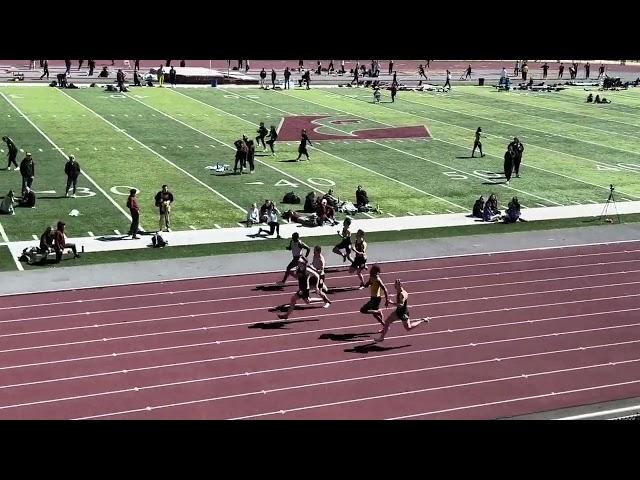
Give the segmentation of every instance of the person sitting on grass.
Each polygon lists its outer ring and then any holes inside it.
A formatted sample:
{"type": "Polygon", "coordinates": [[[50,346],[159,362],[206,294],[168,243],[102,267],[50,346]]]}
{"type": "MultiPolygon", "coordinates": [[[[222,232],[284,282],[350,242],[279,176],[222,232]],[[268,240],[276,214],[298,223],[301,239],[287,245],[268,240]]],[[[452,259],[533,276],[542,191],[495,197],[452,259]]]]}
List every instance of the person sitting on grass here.
{"type": "Polygon", "coordinates": [[[10,190],[4,198],[0,205],[0,214],[15,215],[14,205],[17,203],[13,190],[10,190]]]}
{"type": "Polygon", "coordinates": [[[60,220],[57,224],[57,228],[54,234],[54,247],[56,254],[56,263],[59,263],[61,260],[65,249],[71,249],[74,255],[74,258],[80,258],[80,256],[77,252],[76,244],[68,243],[66,242],[66,238],[64,233],[65,229],[65,223],[60,220]]]}
{"type": "Polygon", "coordinates": [[[591,92],[587,97],[586,102],[589,103],[593,103],[593,95],[591,92]]]}
{"type": "Polygon", "coordinates": [[[499,220],[501,212],[498,209],[498,205],[497,198],[495,194],[491,194],[489,198],[485,204],[483,212],[483,221],[488,222],[494,222],[499,220]]]}
{"type": "Polygon", "coordinates": [[[381,97],[381,93],[379,88],[377,87],[375,87],[373,93],[374,99],[374,103],[380,103],[381,97]]]}
{"type": "Polygon", "coordinates": [[[253,203],[251,207],[251,208],[248,209],[247,214],[246,225],[247,227],[251,227],[252,225],[260,223],[260,213],[257,207],[257,203],[253,203]]]}
{"type": "Polygon", "coordinates": [[[366,209],[369,203],[369,198],[368,200],[367,192],[361,187],[363,186],[358,185],[355,195],[356,195],[356,207],[360,210],[361,208],[366,209]]]}
{"type": "Polygon", "coordinates": [[[36,200],[36,196],[34,191],[28,187],[25,187],[25,191],[22,197],[19,198],[19,207],[35,208],[36,200]]]}
{"type": "Polygon", "coordinates": [[[599,95],[596,95],[594,103],[597,104],[605,104],[612,103],[604,97],[601,99],[599,95]]]}
{"type": "Polygon", "coordinates": [[[339,204],[339,199],[334,196],[333,193],[334,193],[332,189],[328,189],[330,190],[323,196],[323,199],[327,200],[327,204],[332,207],[337,208],[339,204]]]}

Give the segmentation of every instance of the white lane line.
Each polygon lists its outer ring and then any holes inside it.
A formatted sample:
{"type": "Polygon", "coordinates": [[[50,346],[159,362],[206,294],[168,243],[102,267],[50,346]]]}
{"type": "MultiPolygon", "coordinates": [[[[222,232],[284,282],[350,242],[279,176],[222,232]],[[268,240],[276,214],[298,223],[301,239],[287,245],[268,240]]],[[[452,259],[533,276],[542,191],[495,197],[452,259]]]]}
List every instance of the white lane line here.
{"type": "MultiPolygon", "coordinates": [[[[22,351],[29,351],[78,345],[84,345],[109,341],[125,340],[149,337],[182,334],[212,329],[215,327],[199,327],[192,328],[132,335],[125,335],[51,344],[47,344],[24,347],[12,348],[0,350],[0,353],[6,353],[22,351]]],[[[421,307],[464,302],[492,300],[502,298],[523,296],[540,294],[557,293],[578,289],[570,289],[543,291],[497,296],[478,297],[471,299],[461,299],[412,305],[416,307],[421,307]]],[[[275,337],[306,334],[315,331],[305,331],[255,337],[247,337],[222,340],[217,343],[221,344],[240,342],[275,337]]],[[[597,301],[636,297],[640,296],[640,294],[630,294],[596,299],[576,300],[562,303],[564,304],[572,304],[597,301]]],[[[265,310],[261,308],[215,312],[211,312],[207,315],[225,315],[247,311],[265,310]]],[[[591,289],[616,287],[622,285],[640,284],[640,282],[627,282],[622,284],[582,287],[580,289],[591,289]]],[[[520,307],[503,308],[496,311],[515,310],[526,308],[535,308],[554,304],[544,304],[542,305],[528,305],[520,307]]],[[[344,311],[330,314],[318,314],[313,317],[338,316],[346,314],[344,311]]],[[[463,313],[437,316],[433,316],[434,319],[467,314],[463,313]]],[[[357,299],[345,299],[342,301],[360,301],[357,299]]],[[[309,318],[302,316],[296,318],[309,318]]],[[[353,311],[348,313],[357,313],[353,311]]],[[[188,317],[196,316],[195,314],[188,317]]]]}
{"type": "MultiPolygon", "coordinates": [[[[424,294],[453,292],[459,290],[467,291],[475,289],[491,288],[518,285],[533,284],[543,282],[565,281],[575,279],[584,279],[590,277],[626,275],[640,272],[640,269],[620,272],[609,272],[587,275],[579,275],[512,282],[494,283],[485,283],[477,285],[456,287],[417,291],[412,293],[417,295],[424,294]]],[[[42,330],[34,330],[16,333],[0,334],[1,338],[59,332],[63,332],[123,325],[122,321],[113,322],[42,330]]],[[[259,298],[281,297],[288,298],[290,294],[283,292],[270,294],[245,296],[211,299],[211,303],[218,302],[235,301],[259,298]]],[[[130,320],[125,323],[129,325],[182,318],[194,318],[194,315],[183,315],[181,316],[148,318],[137,320],[130,320]]],[[[252,321],[240,323],[216,325],[207,329],[217,329],[251,325],[257,322],[252,321]]],[[[404,280],[405,284],[428,282],[440,282],[442,278],[436,279],[404,280]]],[[[474,276],[447,277],[447,280],[459,279],[474,276]]],[[[355,300],[347,298],[334,301],[337,302],[345,302],[355,300]]],[[[83,312],[79,315],[85,315],[91,312],[83,312]]],[[[162,294],[171,294],[174,292],[165,292],[162,294]]],[[[205,316],[209,313],[205,313],[201,315],[205,316]]]]}
{"type": "MultiPolygon", "coordinates": [[[[60,364],[105,358],[111,358],[115,356],[125,357],[124,356],[193,348],[208,346],[220,345],[221,341],[211,341],[189,344],[176,345],[106,354],[102,354],[25,364],[12,365],[0,367],[0,371],[5,370],[60,364]]],[[[548,317],[541,319],[512,322],[490,325],[482,325],[452,330],[451,329],[413,334],[417,337],[469,330],[473,330],[515,325],[527,324],[571,318],[586,317],[607,314],[624,313],[640,310],[640,308],[625,309],[563,316],[548,317]]],[[[295,351],[310,350],[340,346],[345,346],[341,343],[333,343],[324,345],[316,345],[305,347],[296,346],[294,348],[234,355],[233,357],[226,356],[213,360],[235,359],[270,355],[295,351]]],[[[360,329],[377,325],[377,323],[364,324],[360,323],[356,325],[342,326],[337,330],[360,329]]],[[[503,309],[459,314],[457,316],[466,316],[503,311],[503,309]]],[[[311,334],[324,331],[320,329],[289,334],[282,334],[277,336],[298,335],[307,333],[311,334]]],[[[387,338],[407,338],[409,334],[393,336],[387,338]]],[[[354,341],[353,344],[370,342],[370,339],[354,341]]],[[[301,318],[312,318],[310,317],[297,317],[301,318]]],[[[275,336],[269,334],[269,338],[275,336]]],[[[325,314],[319,316],[329,316],[325,314]]],[[[449,317],[454,315],[444,315],[449,317]]],[[[265,338],[264,336],[257,339],[265,338]]]]}
{"type": "Polygon", "coordinates": [[[220,225],[214,223],[214,227],[218,229],[222,228],[220,226],[220,225]]]}
{"type": "MultiPolygon", "coordinates": [[[[355,362],[356,361],[380,359],[392,356],[411,355],[456,348],[469,348],[469,344],[443,347],[398,353],[383,356],[345,359],[341,360],[320,362],[311,364],[294,365],[285,367],[260,370],[201,378],[197,378],[162,384],[152,384],[133,388],[105,391],[75,396],[49,399],[25,403],[4,405],[0,409],[7,409],[86,398],[111,395],[128,392],[164,388],[181,385],[186,385],[235,378],[273,373],[294,370],[355,362]]],[[[640,342],[640,340],[629,341],[578,347],[558,350],[544,350],[533,353],[504,357],[499,361],[506,361],[580,351],[591,350],[632,344],[640,342]]],[[[374,375],[390,376],[438,370],[491,363],[495,362],[496,358],[492,357],[473,361],[439,365],[417,369],[403,370],[374,375]]],[[[2,389],[33,385],[52,383],[63,380],[53,380],[37,381],[0,387],[2,389]]],[[[119,371],[65,378],[64,380],[96,377],[112,374],[121,374],[125,372],[119,371]]],[[[128,369],[125,373],[153,369],[157,369],[157,367],[145,367],[141,368],[128,369]]],[[[358,380],[372,378],[371,376],[354,377],[358,380]]],[[[474,346],[490,344],[494,342],[483,342],[474,346]]],[[[522,338],[514,338],[509,341],[518,341],[522,338]]],[[[529,337],[521,337],[528,340],[532,338],[529,337]]],[[[254,392],[247,392],[246,395],[250,395],[254,392]]]]}
{"type": "Polygon", "coordinates": [[[447,413],[449,412],[496,405],[543,398],[582,392],[598,390],[640,383],[640,378],[639,380],[635,380],[610,384],[598,385],[590,387],[548,393],[530,396],[514,398],[498,401],[453,408],[415,414],[391,418],[388,420],[396,420],[413,418],[441,413],[447,413]]]}
{"type": "MultiPolygon", "coordinates": [[[[623,250],[625,251],[605,252],[560,256],[544,257],[529,259],[465,264],[390,271],[385,273],[391,275],[439,270],[466,269],[478,267],[521,263],[540,262],[551,260],[557,260],[609,255],[623,255],[627,256],[632,253],[640,252],[640,250],[623,250]]],[[[252,287],[256,285],[255,283],[179,290],[173,290],[140,294],[114,296],[75,300],[42,303],[0,307],[0,311],[5,310],[80,303],[84,303],[156,296],[163,295],[223,290],[252,287]]],[[[595,266],[612,265],[623,263],[640,262],[640,259],[632,260],[612,261],[570,265],[508,271],[483,273],[457,276],[438,277],[430,279],[424,279],[415,281],[440,281],[446,279],[454,279],[471,278],[495,275],[503,275],[536,272],[572,268],[578,268],[595,266]]],[[[332,280],[352,278],[352,275],[339,275],[330,277],[332,280]]],[[[624,272],[613,272],[604,274],[630,273],[637,270],[631,270],[624,272]]],[[[602,274],[593,274],[591,275],[582,275],[581,277],[597,276],[602,274]]],[[[406,283],[415,282],[410,280],[406,283]]]]}
{"type": "MultiPolygon", "coordinates": [[[[41,134],[66,160],[69,157],[36,125],[1,91],[0,94],[17,112],[41,134]]],[[[101,187],[83,170],[81,174],[99,191],[131,222],[131,216],[101,187]]],[[[74,99],[61,90],[55,89],[70,98],[74,99]]]]}
{"type": "MultiPolygon", "coordinates": [[[[96,116],[111,126],[117,131],[123,134],[141,146],[157,156],[199,184],[217,195],[244,213],[246,213],[246,209],[240,206],[216,190],[176,164],[135,138],[124,130],[118,127],[87,106],[83,104],[60,89],[59,91],[91,112],[96,116]]],[[[124,95],[129,98],[136,99],[128,95],[124,95]]]]}
{"type": "Polygon", "coordinates": [[[93,237],[94,235],[95,234],[91,231],[89,231],[87,232],[90,237],[93,237]]]}
{"type": "MultiPolygon", "coordinates": [[[[470,386],[495,383],[513,380],[521,380],[523,375],[514,375],[483,380],[438,386],[386,394],[371,396],[321,404],[317,404],[276,411],[266,412],[234,418],[233,420],[255,418],[266,416],[320,408],[331,406],[350,404],[379,399],[410,395],[432,391],[437,391],[470,386]]],[[[615,362],[610,362],[537,372],[528,373],[526,377],[535,377],[606,367],[622,364],[640,362],[640,358],[615,362]]],[[[472,405],[441,410],[406,416],[396,417],[392,419],[410,418],[420,416],[453,411],[471,408],[475,408],[481,405],[472,405]]],[[[214,399],[202,399],[193,401],[170,404],[155,407],[152,409],[163,408],[212,401],[214,399]]],[[[303,388],[307,386],[294,386],[281,389],[264,390],[268,392],[303,388]]],[[[309,384],[308,386],[316,386],[324,385],[330,382],[318,382],[318,384],[309,384]]],[[[383,374],[369,376],[366,378],[375,378],[390,375],[383,374]]],[[[490,402],[491,404],[514,401],[514,398],[499,402],[490,402]]],[[[334,381],[334,383],[344,383],[352,379],[345,379],[340,381],[334,381]]],[[[541,396],[549,396],[558,395],[556,391],[541,396]]],[[[110,416],[114,414],[106,414],[110,416]]]]}
{"type": "MultiPolygon", "coordinates": [[[[222,400],[274,393],[298,390],[309,388],[354,382],[378,378],[384,378],[399,374],[415,373],[428,370],[432,367],[426,367],[421,369],[416,369],[399,372],[392,372],[331,380],[298,385],[247,392],[236,394],[204,398],[167,404],[163,404],[141,408],[106,413],[88,416],[78,419],[91,419],[174,407],[212,402],[222,400]]],[[[233,418],[234,420],[256,418],[270,415],[274,415],[338,405],[351,404],[375,399],[388,398],[432,391],[445,390],[467,386],[494,383],[517,379],[522,379],[521,375],[502,377],[463,383],[446,385],[372,396],[358,398],[341,401],[310,405],[243,416],[233,418]]],[[[606,367],[611,367],[613,363],[617,365],[640,362],[640,358],[622,361],[585,365],[561,369],[535,372],[528,375],[531,377],[540,376],[606,367]]]]}
{"type": "Polygon", "coordinates": [[[622,413],[631,412],[635,411],[640,412],[640,405],[636,405],[632,406],[606,410],[571,416],[558,418],[555,420],[578,420],[592,418],[600,417],[608,415],[622,413]]]}

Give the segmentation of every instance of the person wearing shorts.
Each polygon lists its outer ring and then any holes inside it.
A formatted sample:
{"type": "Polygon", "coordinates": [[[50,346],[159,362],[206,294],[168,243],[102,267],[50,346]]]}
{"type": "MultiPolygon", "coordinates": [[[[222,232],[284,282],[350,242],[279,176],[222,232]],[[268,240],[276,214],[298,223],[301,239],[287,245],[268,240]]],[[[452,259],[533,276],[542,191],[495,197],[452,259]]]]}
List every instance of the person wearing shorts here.
{"type": "Polygon", "coordinates": [[[351,224],[351,218],[346,217],[343,222],[343,226],[342,231],[338,231],[338,233],[341,238],[341,242],[333,248],[333,252],[343,257],[343,263],[348,259],[352,262],[353,261],[350,256],[351,252],[351,232],[349,228],[351,224]],[[345,251],[344,255],[342,252],[343,248],[345,251]]]}
{"type": "Polygon", "coordinates": [[[348,271],[352,274],[356,272],[360,280],[360,289],[364,289],[365,287],[364,277],[362,275],[362,271],[366,269],[366,253],[367,243],[364,239],[365,234],[363,230],[358,230],[356,234],[356,240],[352,248],[355,253],[355,257],[348,271]]]}
{"type": "Polygon", "coordinates": [[[295,231],[292,235],[292,238],[289,245],[286,249],[291,250],[292,255],[292,259],[290,263],[286,267],[282,281],[278,282],[280,285],[284,285],[292,269],[297,266],[301,257],[302,249],[306,250],[305,258],[310,254],[310,248],[300,240],[299,234],[295,231]]]}
{"type": "MultiPolygon", "coordinates": [[[[304,257],[300,257],[297,264],[298,291],[291,297],[287,311],[278,315],[279,319],[287,320],[295,308],[296,303],[300,300],[303,300],[306,304],[310,304],[313,300],[309,298],[310,292],[310,278],[315,276],[316,282],[319,282],[319,274],[315,269],[307,264],[307,259],[304,257]]],[[[317,287],[316,291],[325,303],[323,308],[328,308],[331,303],[324,293],[317,287]]]]}
{"type": "MultiPolygon", "coordinates": [[[[314,247],[314,254],[312,259],[311,266],[317,271],[319,276],[316,286],[320,292],[326,293],[328,290],[325,280],[325,259],[321,252],[322,252],[322,247],[318,245],[314,247]]],[[[312,280],[313,283],[313,277],[312,280]]]]}
{"type": "Polygon", "coordinates": [[[372,314],[376,320],[384,326],[383,316],[380,309],[381,297],[381,291],[384,292],[386,302],[385,305],[389,304],[388,293],[386,287],[380,277],[380,266],[374,265],[371,269],[369,280],[363,285],[366,287],[370,287],[370,298],[368,302],[360,308],[360,312],[363,314],[372,314]]]}
{"type": "Polygon", "coordinates": [[[388,303],[395,304],[396,308],[385,320],[379,337],[375,339],[375,342],[383,342],[386,335],[391,325],[395,321],[400,320],[407,331],[411,330],[421,324],[430,322],[430,318],[426,317],[412,322],[409,317],[408,302],[408,292],[403,287],[400,279],[396,279],[395,283],[396,297],[396,302],[388,301],[388,303]]]}
{"type": "Polygon", "coordinates": [[[478,148],[480,152],[481,157],[485,156],[482,151],[481,135],[482,131],[481,127],[478,127],[476,132],[475,135],[474,145],[473,146],[471,158],[475,158],[475,150],[478,148]]]}

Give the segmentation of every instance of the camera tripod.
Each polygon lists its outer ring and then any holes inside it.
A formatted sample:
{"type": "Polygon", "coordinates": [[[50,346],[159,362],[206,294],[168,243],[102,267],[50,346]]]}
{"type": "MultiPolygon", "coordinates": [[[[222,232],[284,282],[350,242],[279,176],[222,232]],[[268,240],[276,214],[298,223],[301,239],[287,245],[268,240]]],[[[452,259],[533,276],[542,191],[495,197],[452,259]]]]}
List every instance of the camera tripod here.
{"type": "Polygon", "coordinates": [[[616,216],[618,220],[618,224],[620,224],[620,217],[617,208],[616,202],[614,196],[614,192],[615,188],[611,183],[610,188],[610,192],[601,215],[600,217],[600,221],[605,221],[609,223],[613,223],[613,220],[610,218],[606,218],[610,205],[612,204],[615,211],[616,216]]]}

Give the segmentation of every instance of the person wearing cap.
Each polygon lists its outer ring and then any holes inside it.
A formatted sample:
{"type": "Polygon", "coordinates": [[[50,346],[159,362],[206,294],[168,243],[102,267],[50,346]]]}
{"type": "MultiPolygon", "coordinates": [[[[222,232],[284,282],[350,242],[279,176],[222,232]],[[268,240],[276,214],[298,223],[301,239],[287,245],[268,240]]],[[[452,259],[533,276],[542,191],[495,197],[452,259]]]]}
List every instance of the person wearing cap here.
{"type": "Polygon", "coordinates": [[[8,159],[8,163],[7,170],[10,170],[12,163],[15,167],[15,170],[20,170],[16,161],[18,150],[15,144],[12,139],[7,136],[2,136],[2,140],[6,143],[8,151],[7,155],[8,159]]]}
{"type": "Polygon", "coordinates": [[[68,243],[66,242],[66,238],[64,233],[65,229],[65,223],[60,220],[57,224],[57,228],[54,234],[54,247],[56,254],[56,263],[59,263],[61,261],[63,253],[65,249],[71,249],[74,255],[74,258],[80,258],[80,256],[77,252],[76,244],[68,243]]]}
{"type": "Polygon", "coordinates": [[[72,197],[76,199],[76,195],[77,179],[81,172],[81,169],[79,164],[75,159],[74,155],[70,155],[68,161],[65,165],[65,172],[67,176],[67,180],[65,192],[65,196],[69,197],[69,191],[71,186],[73,186],[73,192],[72,197]]]}
{"type": "Polygon", "coordinates": [[[22,188],[21,190],[24,195],[25,190],[25,186],[31,188],[35,174],[35,167],[33,159],[31,153],[27,152],[25,157],[22,161],[20,165],[20,170],[22,178],[22,188]]]}

